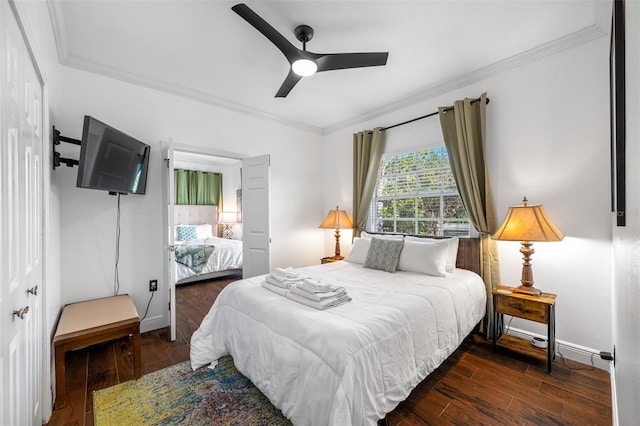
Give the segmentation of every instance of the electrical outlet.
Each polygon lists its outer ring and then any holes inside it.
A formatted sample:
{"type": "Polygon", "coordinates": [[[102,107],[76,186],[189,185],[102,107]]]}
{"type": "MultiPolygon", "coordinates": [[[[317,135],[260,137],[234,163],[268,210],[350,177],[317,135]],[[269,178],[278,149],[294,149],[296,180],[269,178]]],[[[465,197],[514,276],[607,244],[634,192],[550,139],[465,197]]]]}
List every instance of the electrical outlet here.
{"type": "Polygon", "coordinates": [[[158,280],[150,280],[149,283],[149,290],[150,292],[154,292],[157,291],[158,287],[158,280]]]}

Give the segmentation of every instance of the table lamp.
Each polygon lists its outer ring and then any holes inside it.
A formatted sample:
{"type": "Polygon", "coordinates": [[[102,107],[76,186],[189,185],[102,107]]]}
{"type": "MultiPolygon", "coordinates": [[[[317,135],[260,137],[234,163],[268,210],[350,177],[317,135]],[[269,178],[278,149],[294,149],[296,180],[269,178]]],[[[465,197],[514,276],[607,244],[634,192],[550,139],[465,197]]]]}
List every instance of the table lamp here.
{"type": "Polygon", "coordinates": [[[344,257],[340,255],[340,245],[339,241],[340,237],[340,229],[349,229],[354,226],[344,210],[340,210],[337,205],[335,210],[330,210],[326,217],[319,227],[325,229],[335,229],[335,236],[336,240],[335,251],[335,255],[332,259],[338,260],[342,260],[344,257]]]}
{"type": "Polygon", "coordinates": [[[233,235],[232,229],[230,225],[238,223],[237,212],[224,212],[224,210],[221,214],[220,223],[224,225],[222,233],[223,238],[232,239],[233,235]]]}
{"type": "Polygon", "coordinates": [[[517,293],[522,293],[534,296],[539,296],[541,291],[533,286],[534,282],[531,264],[531,256],[534,252],[532,245],[533,242],[543,242],[560,241],[564,238],[564,234],[553,224],[547,215],[542,205],[528,205],[526,197],[523,197],[523,205],[510,207],[506,216],[502,224],[493,235],[493,239],[503,241],[520,241],[522,245],[520,251],[523,255],[523,263],[521,285],[513,290],[517,293]]]}

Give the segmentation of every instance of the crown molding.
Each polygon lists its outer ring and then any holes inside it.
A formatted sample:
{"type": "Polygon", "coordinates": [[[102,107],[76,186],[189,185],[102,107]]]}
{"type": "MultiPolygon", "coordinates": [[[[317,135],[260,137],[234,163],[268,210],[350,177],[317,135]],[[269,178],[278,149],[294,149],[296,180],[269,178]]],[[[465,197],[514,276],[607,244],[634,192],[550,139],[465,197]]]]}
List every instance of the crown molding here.
{"type": "Polygon", "coordinates": [[[353,126],[360,123],[381,117],[397,110],[408,107],[432,98],[481,81],[520,66],[580,45],[608,34],[600,25],[594,24],[588,27],[552,41],[533,48],[467,74],[455,76],[443,79],[435,83],[396,99],[382,108],[372,110],[365,114],[342,121],[330,126],[323,128],[323,134],[329,134],[347,127],[353,126]]]}
{"type": "Polygon", "coordinates": [[[66,32],[64,31],[65,25],[64,14],[61,8],[61,2],[58,0],[48,0],[47,5],[54,35],[58,58],[59,63],[62,64],[68,55],[66,32]]]}
{"type": "Polygon", "coordinates": [[[158,80],[148,78],[81,58],[69,55],[65,59],[61,61],[62,65],[97,74],[110,78],[159,91],[169,94],[193,100],[252,116],[274,121],[287,126],[296,128],[318,134],[322,134],[322,128],[257,109],[256,109],[206,93],[205,92],[158,80]]]}
{"type": "Polygon", "coordinates": [[[484,80],[517,67],[577,46],[609,34],[610,10],[596,2],[594,24],[565,36],[466,74],[449,77],[397,98],[381,108],[372,110],[325,127],[319,127],[244,105],[198,90],[138,75],[81,58],[69,55],[64,27],[64,16],[60,0],[47,0],[60,64],[125,82],[226,109],[247,115],[276,122],[280,124],[320,135],[325,135],[367,121],[379,118],[396,110],[412,106],[429,99],[484,80]]]}

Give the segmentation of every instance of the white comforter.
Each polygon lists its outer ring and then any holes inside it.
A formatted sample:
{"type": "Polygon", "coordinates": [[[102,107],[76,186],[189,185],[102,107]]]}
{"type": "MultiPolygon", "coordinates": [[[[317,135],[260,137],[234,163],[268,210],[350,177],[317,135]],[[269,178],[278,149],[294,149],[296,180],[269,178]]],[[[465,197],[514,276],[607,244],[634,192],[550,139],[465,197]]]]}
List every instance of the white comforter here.
{"type": "Polygon", "coordinates": [[[243,252],[242,241],[215,237],[211,237],[204,240],[194,240],[187,242],[183,242],[177,241],[176,244],[205,244],[212,245],[216,248],[209,257],[207,263],[199,273],[194,272],[191,268],[174,261],[176,268],[176,277],[177,281],[197,275],[233,269],[242,269],[243,252]]]}
{"type": "Polygon", "coordinates": [[[299,269],[306,275],[323,279],[344,287],[353,300],[339,307],[321,311],[303,305],[271,292],[261,286],[264,276],[234,282],[223,290],[191,340],[191,364],[194,370],[230,353],[238,370],[245,375],[296,425],[373,425],[406,398],[412,389],[449,356],[485,314],[486,294],[482,279],[472,272],[458,269],[445,279],[416,273],[401,272],[391,273],[364,268],[360,265],[343,261],[299,269]]]}

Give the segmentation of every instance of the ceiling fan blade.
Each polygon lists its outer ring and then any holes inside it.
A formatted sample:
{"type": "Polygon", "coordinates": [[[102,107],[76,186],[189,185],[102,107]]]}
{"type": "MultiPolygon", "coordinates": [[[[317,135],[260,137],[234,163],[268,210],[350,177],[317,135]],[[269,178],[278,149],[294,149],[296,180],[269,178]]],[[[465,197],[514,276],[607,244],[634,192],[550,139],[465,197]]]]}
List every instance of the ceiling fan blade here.
{"type": "Polygon", "coordinates": [[[274,28],[245,4],[241,3],[232,7],[232,10],[255,28],[274,44],[285,56],[289,61],[291,63],[300,56],[300,50],[298,49],[274,28]]]}
{"type": "Polygon", "coordinates": [[[315,61],[318,67],[317,72],[342,69],[376,66],[382,66],[387,64],[388,52],[372,52],[370,53],[347,53],[329,54],[317,55],[319,56],[315,61]]]}
{"type": "Polygon", "coordinates": [[[303,77],[299,75],[290,70],[285,80],[276,94],[275,97],[286,97],[293,88],[303,77]]]}

